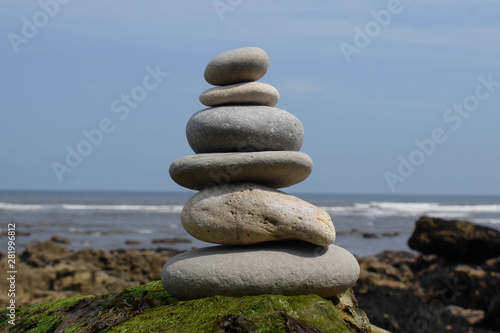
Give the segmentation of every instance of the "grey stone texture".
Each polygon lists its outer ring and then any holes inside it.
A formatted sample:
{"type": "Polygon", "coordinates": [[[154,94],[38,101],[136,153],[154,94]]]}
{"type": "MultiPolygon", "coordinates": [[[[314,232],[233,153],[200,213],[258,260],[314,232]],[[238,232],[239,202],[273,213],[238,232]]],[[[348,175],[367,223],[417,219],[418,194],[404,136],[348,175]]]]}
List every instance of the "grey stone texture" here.
{"type": "Polygon", "coordinates": [[[172,296],[184,300],[220,295],[237,297],[270,294],[292,295],[315,294],[325,298],[333,296],[351,287],[356,281],[359,275],[359,266],[354,256],[343,248],[333,245],[326,247],[318,246],[308,243],[296,241],[274,242],[240,246],[217,246],[201,248],[179,254],[167,262],[162,271],[161,278],[163,286],[172,296]]]}
{"type": "Polygon", "coordinates": [[[304,138],[304,128],[302,123],[298,118],[284,110],[272,107],[260,106],[223,106],[205,109],[194,114],[189,120],[186,127],[186,134],[188,142],[195,153],[235,152],[250,151],[300,151],[304,138]]]}
{"type": "Polygon", "coordinates": [[[171,178],[178,184],[189,189],[200,190],[213,186],[218,186],[236,182],[250,182],[277,188],[281,188],[291,186],[301,182],[309,176],[312,170],[313,162],[309,156],[301,152],[283,151],[265,151],[263,152],[231,153],[217,153],[188,155],[175,160],[171,165],[169,171],[171,178]]]}
{"type": "Polygon", "coordinates": [[[199,99],[201,103],[207,106],[234,105],[256,105],[275,106],[279,99],[279,94],[278,90],[269,84],[258,82],[245,82],[221,87],[217,87],[206,90],[200,95],[199,99]]]}
{"type": "Polygon", "coordinates": [[[335,230],[330,216],[323,210],[303,200],[270,187],[249,183],[236,183],[204,189],[195,195],[184,205],[181,215],[181,219],[184,229],[194,237],[205,242],[228,245],[252,244],[269,241],[292,240],[300,240],[323,246],[329,246],[335,239],[335,230]]]}
{"type": "Polygon", "coordinates": [[[250,81],[256,81],[263,77],[267,71],[269,64],[269,59],[267,53],[259,47],[246,47],[229,51],[221,54],[212,59],[207,66],[204,73],[205,80],[210,84],[220,86],[250,81]]]}

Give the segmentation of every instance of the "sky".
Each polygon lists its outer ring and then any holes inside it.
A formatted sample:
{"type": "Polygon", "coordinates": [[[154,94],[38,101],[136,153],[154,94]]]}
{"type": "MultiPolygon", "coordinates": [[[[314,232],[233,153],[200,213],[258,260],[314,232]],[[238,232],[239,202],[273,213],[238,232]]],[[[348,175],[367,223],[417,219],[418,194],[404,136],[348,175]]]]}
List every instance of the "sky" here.
{"type": "Polygon", "coordinates": [[[205,66],[216,55],[239,47],[258,46],[268,53],[270,60],[268,72],[260,81],[273,85],[281,93],[277,106],[297,116],[304,123],[305,137],[301,151],[309,155],[315,164],[312,173],[306,181],[283,190],[294,193],[443,194],[468,195],[500,195],[500,2],[451,0],[435,1],[362,1],[162,0],[139,1],[65,0],[4,0],[0,5],[0,111],[0,189],[166,191],[184,191],[169,178],[168,168],[176,158],[193,154],[185,135],[185,126],[192,114],[205,108],[198,99],[201,92],[212,87],[203,78],[205,66]]]}

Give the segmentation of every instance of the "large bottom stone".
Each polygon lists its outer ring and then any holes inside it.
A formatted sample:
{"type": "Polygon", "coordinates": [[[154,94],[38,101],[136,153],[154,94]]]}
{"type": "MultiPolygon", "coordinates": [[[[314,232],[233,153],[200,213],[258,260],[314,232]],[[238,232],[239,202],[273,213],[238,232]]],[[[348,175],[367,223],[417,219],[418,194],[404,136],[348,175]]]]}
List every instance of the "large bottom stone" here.
{"type": "Polygon", "coordinates": [[[182,253],[169,260],[164,266],[161,276],[163,286],[172,296],[184,300],[208,297],[218,295],[239,297],[266,294],[297,295],[316,294],[325,298],[333,296],[347,289],[355,283],[359,275],[359,266],[354,256],[346,250],[335,245],[331,245],[327,247],[316,246],[309,243],[294,241],[296,242],[276,242],[242,246],[218,246],[202,248],[182,253]]]}

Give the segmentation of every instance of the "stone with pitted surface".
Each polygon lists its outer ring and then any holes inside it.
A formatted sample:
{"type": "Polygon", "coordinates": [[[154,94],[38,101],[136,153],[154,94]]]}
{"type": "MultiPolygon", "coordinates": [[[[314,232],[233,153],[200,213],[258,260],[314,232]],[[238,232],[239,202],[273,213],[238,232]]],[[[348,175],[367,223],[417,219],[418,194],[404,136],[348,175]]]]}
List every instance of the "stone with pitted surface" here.
{"type": "Polygon", "coordinates": [[[234,183],[205,189],[195,195],[185,204],[181,214],[181,221],[184,229],[194,237],[202,241],[227,245],[251,244],[270,241],[291,240],[300,240],[323,246],[330,245],[335,239],[335,230],[331,218],[324,210],[296,197],[272,188],[252,183],[234,183]]]}

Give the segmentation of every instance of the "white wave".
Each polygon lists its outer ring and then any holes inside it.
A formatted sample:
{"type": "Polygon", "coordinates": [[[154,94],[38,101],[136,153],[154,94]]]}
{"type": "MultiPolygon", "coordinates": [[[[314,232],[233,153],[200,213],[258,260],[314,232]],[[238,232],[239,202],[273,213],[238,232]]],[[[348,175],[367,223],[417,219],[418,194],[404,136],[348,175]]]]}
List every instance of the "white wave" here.
{"type": "Polygon", "coordinates": [[[68,227],[68,232],[73,233],[86,233],[86,230],[82,228],[78,228],[70,227],[69,229],[68,227]]]}
{"type": "Polygon", "coordinates": [[[68,204],[62,204],[60,208],[67,210],[86,210],[109,211],[143,211],[163,213],[181,213],[183,205],[90,205],[68,204]]]}
{"type": "Polygon", "coordinates": [[[370,205],[384,209],[387,209],[401,211],[413,211],[417,212],[428,211],[453,212],[472,212],[495,213],[500,213],[500,205],[493,205],[495,204],[487,205],[442,205],[435,203],[403,203],[383,202],[378,203],[371,203],[370,205]]]}
{"type": "Polygon", "coordinates": [[[436,208],[440,205],[436,203],[407,203],[385,202],[372,202],[369,206],[387,210],[406,212],[419,212],[428,211],[436,208]]]}
{"type": "Polygon", "coordinates": [[[50,206],[55,206],[53,205],[49,205],[29,204],[16,204],[10,203],[0,202],[0,210],[39,210],[48,209],[45,207],[50,206]]]}
{"type": "Polygon", "coordinates": [[[478,218],[480,219],[475,219],[475,222],[480,223],[496,224],[500,224],[500,219],[488,218],[478,218]]]}
{"type": "Polygon", "coordinates": [[[449,219],[453,218],[454,219],[469,218],[470,216],[470,214],[466,213],[462,213],[444,212],[427,212],[422,214],[424,214],[429,215],[434,218],[440,218],[449,219]]]}
{"type": "Polygon", "coordinates": [[[373,202],[369,203],[358,203],[346,206],[332,206],[320,207],[324,210],[333,215],[342,216],[352,215],[357,216],[417,216],[426,214],[438,217],[446,217],[450,218],[455,217],[467,217],[472,213],[500,213],[500,205],[491,204],[489,205],[443,205],[436,203],[409,203],[387,202],[373,202]]]}
{"type": "Polygon", "coordinates": [[[95,205],[73,204],[62,204],[58,205],[50,204],[21,204],[0,202],[0,210],[34,211],[38,210],[42,211],[55,210],[78,211],[132,211],[143,212],[166,213],[181,213],[183,206],[181,205],[95,205]]]}
{"type": "MultiPolygon", "coordinates": [[[[360,216],[373,217],[396,216],[418,216],[427,214],[435,217],[454,218],[465,218],[472,214],[484,213],[491,214],[500,214],[500,205],[495,204],[469,205],[444,205],[436,203],[421,203],[409,202],[405,203],[395,202],[371,202],[369,203],[356,203],[351,205],[325,206],[321,208],[334,216],[360,216]]],[[[172,214],[180,214],[183,207],[182,205],[103,205],[92,204],[90,205],[80,204],[25,204],[0,202],[0,211],[56,211],[54,212],[68,211],[78,213],[94,211],[103,212],[142,212],[172,214]]]]}

